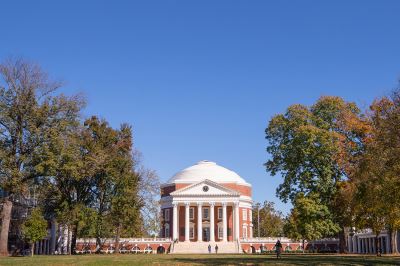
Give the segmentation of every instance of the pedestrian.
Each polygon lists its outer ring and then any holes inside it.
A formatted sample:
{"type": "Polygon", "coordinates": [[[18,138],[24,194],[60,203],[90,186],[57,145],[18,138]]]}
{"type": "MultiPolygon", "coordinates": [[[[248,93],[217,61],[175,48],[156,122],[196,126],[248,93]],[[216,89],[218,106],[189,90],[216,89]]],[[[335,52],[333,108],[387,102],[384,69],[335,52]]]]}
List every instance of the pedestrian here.
{"type": "Polygon", "coordinates": [[[211,245],[209,243],[208,248],[208,252],[211,253],[211,245]]]}
{"type": "Polygon", "coordinates": [[[215,249],[216,255],[218,252],[218,244],[217,246],[216,244],[215,249]]]}
{"type": "Polygon", "coordinates": [[[281,240],[278,240],[275,245],[275,250],[277,255],[277,259],[280,258],[281,258],[282,245],[280,241],[281,240]]]}

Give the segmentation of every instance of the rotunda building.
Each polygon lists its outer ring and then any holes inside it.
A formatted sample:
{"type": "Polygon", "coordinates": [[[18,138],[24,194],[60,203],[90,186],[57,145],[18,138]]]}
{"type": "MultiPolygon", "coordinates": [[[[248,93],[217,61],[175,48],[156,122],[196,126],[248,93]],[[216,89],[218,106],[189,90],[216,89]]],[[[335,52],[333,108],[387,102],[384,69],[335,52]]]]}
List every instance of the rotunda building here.
{"type": "Polygon", "coordinates": [[[162,216],[161,227],[161,235],[164,237],[171,237],[175,242],[198,243],[204,243],[215,242],[220,245],[231,242],[232,244],[243,238],[252,238],[253,233],[252,222],[252,186],[236,173],[213,162],[209,161],[200,161],[194,165],[182,170],[176,174],[161,186],[161,212],[162,216]]]}

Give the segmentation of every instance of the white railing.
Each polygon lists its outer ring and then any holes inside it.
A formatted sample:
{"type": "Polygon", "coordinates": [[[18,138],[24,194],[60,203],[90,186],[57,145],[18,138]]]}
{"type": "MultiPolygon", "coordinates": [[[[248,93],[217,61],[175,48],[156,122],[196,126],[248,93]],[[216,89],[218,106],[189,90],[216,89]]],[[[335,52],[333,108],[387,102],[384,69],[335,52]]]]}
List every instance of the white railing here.
{"type": "MultiPolygon", "coordinates": [[[[172,242],[172,239],[170,238],[120,238],[119,242],[139,243],[155,243],[153,242],[162,243],[168,243],[172,242]]],[[[96,238],[79,238],[78,240],[77,238],[77,243],[96,243],[96,238]]],[[[114,243],[116,239],[110,238],[106,239],[102,239],[102,242],[107,243],[114,243]]]]}
{"type": "Polygon", "coordinates": [[[240,242],[249,243],[260,243],[258,242],[267,243],[275,243],[279,240],[284,243],[288,242],[293,243],[293,242],[297,243],[299,241],[292,241],[291,239],[284,237],[254,237],[252,238],[242,238],[241,237],[240,242]]]}

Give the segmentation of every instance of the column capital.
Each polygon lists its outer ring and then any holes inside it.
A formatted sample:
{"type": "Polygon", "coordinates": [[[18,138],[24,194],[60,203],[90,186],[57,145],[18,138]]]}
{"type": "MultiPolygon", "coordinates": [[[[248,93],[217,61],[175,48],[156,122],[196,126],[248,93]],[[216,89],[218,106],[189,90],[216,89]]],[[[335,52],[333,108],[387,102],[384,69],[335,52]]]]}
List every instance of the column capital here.
{"type": "Polygon", "coordinates": [[[177,207],[178,205],[178,203],[176,202],[172,202],[173,207],[177,207]]]}
{"type": "Polygon", "coordinates": [[[186,207],[189,207],[190,206],[190,202],[186,202],[184,203],[186,207]]]}
{"type": "Polygon", "coordinates": [[[197,202],[197,206],[201,207],[203,204],[202,202],[197,202]]]}
{"type": "Polygon", "coordinates": [[[227,203],[226,202],[222,202],[222,206],[225,207],[227,206],[227,203]]]}
{"type": "Polygon", "coordinates": [[[209,204],[212,208],[213,207],[215,206],[215,202],[209,202],[209,204]]]}
{"type": "Polygon", "coordinates": [[[239,207],[239,202],[234,202],[234,206],[237,207],[239,207]]]}

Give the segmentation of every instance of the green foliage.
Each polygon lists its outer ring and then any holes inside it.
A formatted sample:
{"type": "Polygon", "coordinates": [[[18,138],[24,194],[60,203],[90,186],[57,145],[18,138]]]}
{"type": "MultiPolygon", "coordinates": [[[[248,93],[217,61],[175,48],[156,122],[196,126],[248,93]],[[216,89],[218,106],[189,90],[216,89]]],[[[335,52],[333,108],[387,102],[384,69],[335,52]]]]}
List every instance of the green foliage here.
{"type": "Polygon", "coordinates": [[[29,243],[33,243],[42,239],[47,236],[47,222],[43,217],[41,209],[37,208],[36,208],[32,210],[32,211],[29,218],[23,223],[22,228],[22,233],[25,238],[29,243]]]}
{"type": "Polygon", "coordinates": [[[333,235],[340,231],[340,227],[335,223],[334,223],[329,210],[326,205],[322,204],[319,198],[315,195],[309,194],[311,195],[305,196],[299,193],[294,202],[294,206],[289,216],[288,217],[284,227],[285,235],[293,239],[300,240],[306,240],[310,241],[333,235]]]}
{"type": "Polygon", "coordinates": [[[283,235],[283,231],[284,219],[282,213],[276,210],[273,202],[266,201],[260,206],[256,204],[256,208],[253,211],[253,231],[254,229],[253,235],[263,237],[272,237],[279,236],[283,235]],[[261,231],[258,233],[258,219],[260,222],[259,226],[261,231]],[[259,210],[257,210],[257,206],[259,206],[259,210]],[[259,213],[259,218],[257,217],[259,213]]]}
{"type": "Polygon", "coordinates": [[[341,97],[321,97],[315,104],[309,107],[301,105],[293,105],[288,108],[285,114],[278,114],[272,118],[266,130],[266,138],[269,143],[267,150],[273,157],[265,163],[267,171],[274,175],[280,173],[283,177],[283,183],[277,187],[277,196],[285,202],[290,201],[296,206],[293,210],[287,226],[300,230],[302,237],[312,238],[316,236],[326,234],[330,235],[336,232],[337,226],[331,226],[338,223],[342,228],[352,219],[346,216],[350,214],[348,206],[339,204],[338,199],[341,192],[341,184],[353,173],[358,161],[363,153],[365,147],[363,141],[368,134],[368,124],[355,104],[346,102],[341,97]],[[318,212],[323,221],[317,222],[305,206],[312,206],[320,208],[318,212]],[[300,228],[297,222],[300,218],[307,223],[304,225],[311,228],[300,228]],[[323,225],[328,227],[325,231],[319,227],[323,225]]]}

